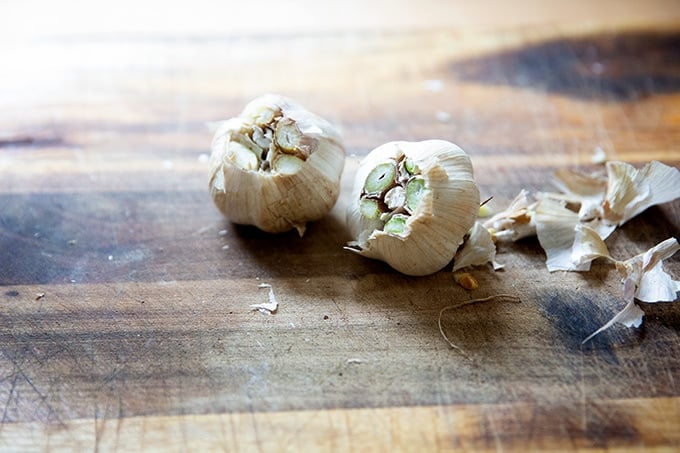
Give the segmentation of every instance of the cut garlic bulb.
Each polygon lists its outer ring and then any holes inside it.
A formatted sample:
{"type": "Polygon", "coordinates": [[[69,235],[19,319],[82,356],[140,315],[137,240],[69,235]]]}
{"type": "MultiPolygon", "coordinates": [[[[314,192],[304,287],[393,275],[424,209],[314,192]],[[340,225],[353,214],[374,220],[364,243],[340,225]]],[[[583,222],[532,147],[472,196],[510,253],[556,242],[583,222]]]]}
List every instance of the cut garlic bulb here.
{"type": "Polygon", "coordinates": [[[234,223],[254,225],[266,232],[279,233],[295,228],[302,237],[307,222],[320,219],[329,212],[338,199],[340,179],[344,164],[345,152],[339,134],[333,126],[325,120],[309,112],[292,100],[276,95],[265,95],[250,102],[239,116],[221,123],[213,137],[209,186],[212,199],[223,214],[234,223]]]}
{"type": "Polygon", "coordinates": [[[451,261],[466,234],[475,222],[480,207],[480,194],[474,178],[472,165],[468,156],[460,147],[443,140],[428,140],[421,142],[390,142],[376,148],[360,163],[347,212],[347,223],[355,241],[350,242],[346,248],[367,257],[384,261],[397,270],[408,275],[421,276],[439,271],[451,261]]]}

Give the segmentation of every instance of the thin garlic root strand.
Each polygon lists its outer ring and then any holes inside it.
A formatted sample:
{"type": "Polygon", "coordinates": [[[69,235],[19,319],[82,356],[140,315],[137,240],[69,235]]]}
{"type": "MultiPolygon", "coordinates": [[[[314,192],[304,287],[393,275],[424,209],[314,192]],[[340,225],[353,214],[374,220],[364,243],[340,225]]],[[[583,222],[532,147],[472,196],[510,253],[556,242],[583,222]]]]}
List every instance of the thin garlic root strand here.
{"type": "Polygon", "coordinates": [[[440,310],[438,318],[438,325],[439,331],[443,338],[449,345],[453,349],[457,351],[466,358],[471,360],[471,357],[461,348],[452,342],[445,333],[442,324],[442,319],[444,312],[462,307],[467,305],[494,300],[521,303],[521,299],[517,296],[503,293],[481,298],[473,299],[445,307],[440,310]]]}

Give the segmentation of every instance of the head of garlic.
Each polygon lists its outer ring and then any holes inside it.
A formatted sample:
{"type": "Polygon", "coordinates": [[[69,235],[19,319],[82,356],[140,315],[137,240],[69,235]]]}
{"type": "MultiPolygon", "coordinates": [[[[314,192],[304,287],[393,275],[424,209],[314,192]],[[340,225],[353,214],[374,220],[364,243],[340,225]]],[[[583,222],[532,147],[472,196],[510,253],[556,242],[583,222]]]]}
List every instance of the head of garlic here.
{"type": "Polygon", "coordinates": [[[460,148],[452,143],[442,140],[429,140],[420,142],[397,141],[384,144],[371,151],[359,166],[347,212],[347,224],[354,239],[346,248],[367,257],[384,261],[397,270],[407,275],[422,276],[439,271],[451,261],[464,238],[476,220],[480,204],[479,191],[474,179],[472,164],[467,154],[460,148]]]}
{"type": "Polygon", "coordinates": [[[259,97],[250,102],[239,116],[221,123],[215,133],[211,147],[209,187],[212,199],[221,212],[232,222],[256,226],[266,232],[277,233],[295,229],[302,235],[308,222],[317,220],[326,215],[337,201],[341,175],[344,165],[345,153],[339,133],[330,123],[305,109],[294,101],[281,96],[269,94],[259,97]]]}

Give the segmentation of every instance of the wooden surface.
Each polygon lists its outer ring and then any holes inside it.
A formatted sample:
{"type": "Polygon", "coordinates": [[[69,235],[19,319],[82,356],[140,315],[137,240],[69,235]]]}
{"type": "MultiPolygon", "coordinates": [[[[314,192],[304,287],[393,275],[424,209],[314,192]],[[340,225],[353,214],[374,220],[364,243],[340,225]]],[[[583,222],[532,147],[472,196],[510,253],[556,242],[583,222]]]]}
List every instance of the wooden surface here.
{"type": "MultiPolygon", "coordinates": [[[[564,167],[592,168],[590,158],[599,146],[611,158],[639,164],[655,159],[680,167],[680,9],[677,2],[537,2],[442,4],[430,2],[337,3],[321,11],[315,2],[265,3],[257,12],[229,2],[220,11],[198,1],[191,11],[159,3],[65,7],[39,2],[5,5],[0,36],[0,299],[0,449],[4,451],[129,451],[416,450],[525,450],[680,449],[680,305],[645,304],[645,322],[639,330],[616,326],[584,346],[580,342],[621,308],[619,276],[605,265],[595,264],[591,273],[547,273],[539,243],[529,240],[499,248],[506,270],[474,269],[481,288],[471,293],[457,286],[448,270],[423,278],[402,277],[385,265],[341,250],[348,238],[343,213],[354,171],[361,156],[385,141],[443,138],[456,142],[470,153],[483,198],[493,195],[492,208],[501,209],[521,189],[550,189],[550,173],[564,167]],[[293,233],[274,236],[226,222],[212,204],[206,186],[211,122],[236,115],[247,101],[266,91],[293,97],[341,128],[349,155],[340,200],[328,218],[311,225],[303,239],[293,233]],[[484,303],[446,312],[442,322],[447,335],[469,354],[470,360],[450,349],[436,328],[439,311],[445,306],[498,293],[516,294],[522,303],[484,303]],[[268,300],[261,283],[270,283],[280,305],[274,316],[252,311],[250,305],[268,300]]],[[[680,202],[649,209],[607,240],[613,255],[626,258],[680,232],[680,202]]],[[[676,278],[680,275],[680,256],[665,265],[676,278]]]]}

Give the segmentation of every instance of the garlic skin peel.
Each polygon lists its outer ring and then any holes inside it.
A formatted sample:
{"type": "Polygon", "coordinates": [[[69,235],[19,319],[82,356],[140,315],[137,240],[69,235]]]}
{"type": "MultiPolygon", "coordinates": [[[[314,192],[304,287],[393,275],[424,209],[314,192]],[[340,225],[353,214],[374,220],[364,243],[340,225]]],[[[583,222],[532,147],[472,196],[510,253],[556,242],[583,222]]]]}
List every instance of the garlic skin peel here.
{"type": "Polygon", "coordinates": [[[480,199],[479,190],[475,182],[472,165],[468,155],[460,148],[452,143],[442,140],[429,140],[420,142],[395,141],[384,144],[374,149],[359,165],[347,211],[347,221],[350,232],[355,239],[346,248],[363,256],[384,261],[398,271],[408,275],[421,276],[437,272],[450,263],[466,234],[474,224],[479,211],[480,199]]]}
{"type": "Polygon", "coordinates": [[[317,220],[326,215],[337,201],[341,175],[344,165],[345,153],[339,133],[329,122],[311,113],[295,102],[284,97],[270,94],[259,97],[250,102],[239,116],[221,123],[215,133],[211,147],[209,190],[215,205],[231,222],[256,226],[265,232],[280,233],[295,228],[302,237],[307,222],[317,220]]]}
{"type": "Polygon", "coordinates": [[[503,269],[504,265],[499,263],[495,260],[496,256],[496,248],[491,234],[487,228],[482,225],[479,221],[476,221],[468,233],[464,241],[463,245],[459,248],[454,257],[454,265],[452,271],[455,272],[461,269],[471,266],[479,266],[484,265],[490,262],[495,270],[503,269]]]}

